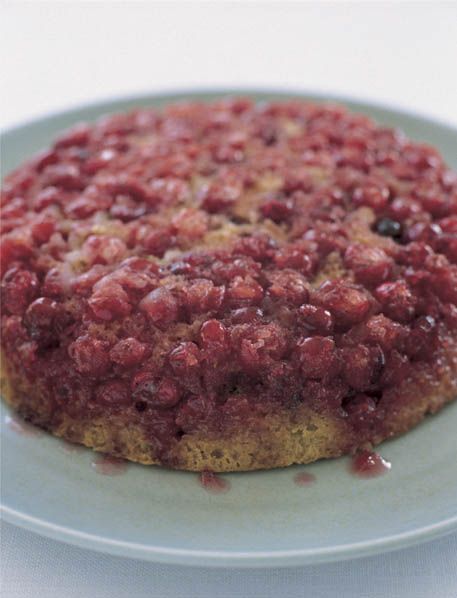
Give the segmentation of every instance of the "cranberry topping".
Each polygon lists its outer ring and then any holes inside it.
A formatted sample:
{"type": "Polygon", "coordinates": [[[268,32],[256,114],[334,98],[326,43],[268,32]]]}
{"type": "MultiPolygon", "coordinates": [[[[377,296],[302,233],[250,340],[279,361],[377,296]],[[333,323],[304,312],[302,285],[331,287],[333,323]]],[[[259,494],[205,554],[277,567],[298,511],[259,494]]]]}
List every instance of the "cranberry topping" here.
{"type": "Polygon", "coordinates": [[[110,415],[139,423],[165,461],[181,435],[201,430],[222,431],[227,426],[258,426],[265,414],[304,403],[347,420],[362,437],[381,428],[387,395],[401,402],[400,384],[429,367],[437,371],[442,351],[454,341],[457,327],[457,179],[434,149],[407,141],[405,137],[339,107],[315,105],[299,101],[256,104],[236,98],[207,104],[188,103],[109,116],[91,125],[82,124],[62,134],[52,146],[6,177],[2,194],[1,250],[2,270],[2,346],[27,379],[46,388],[57,409],[72,415],[110,415]]]}

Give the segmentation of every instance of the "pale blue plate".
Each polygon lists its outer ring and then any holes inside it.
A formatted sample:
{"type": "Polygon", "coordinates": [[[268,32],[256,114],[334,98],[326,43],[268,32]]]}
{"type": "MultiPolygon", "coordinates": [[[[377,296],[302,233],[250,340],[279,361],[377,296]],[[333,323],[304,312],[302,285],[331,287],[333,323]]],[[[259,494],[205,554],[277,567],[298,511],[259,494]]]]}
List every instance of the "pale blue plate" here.
{"type": "MultiPolygon", "coordinates": [[[[285,566],[351,558],[399,548],[434,538],[457,528],[457,404],[452,404],[405,436],[381,445],[381,454],[393,463],[391,471],[382,477],[366,480],[355,478],[348,473],[348,459],[342,459],[274,471],[225,475],[232,487],[228,493],[216,495],[208,493],[200,486],[197,475],[129,464],[124,476],[99,476],[91,465],[93,454],[89,449],[69,453],[64,443],[46,434],[36,436],[20,434],[7,424],[8,410],[2,407],[2,507],[5,520],[53,538],[105,552],[155,561],[209,566],[285,566]],[[294,485],[294,474],[305,470],[316,477],[315,483],[307,487],[294,485]]],[[[2,142],[2,166],[5,173],[32,153],[47,145],[58,131],[80,120],[90,120],[102,114],[142,105],[159,104],[178,99],[199,97],[205,99],[218,94],[192,93],[145,96],[100,103],[43,118],[6,132],[2,142]]],[[[332,97],[374,117],[384,124],[402,127],[410,137],[437,145],[453,167],[457,167],[457,131],[450,126],[395,110],[332,97]]],[[[248,93],[258,98],[289,97],[293,94],[248,93]]],[[[302,94],[308,98],[321,100],[327,97],[302,94]]]]}

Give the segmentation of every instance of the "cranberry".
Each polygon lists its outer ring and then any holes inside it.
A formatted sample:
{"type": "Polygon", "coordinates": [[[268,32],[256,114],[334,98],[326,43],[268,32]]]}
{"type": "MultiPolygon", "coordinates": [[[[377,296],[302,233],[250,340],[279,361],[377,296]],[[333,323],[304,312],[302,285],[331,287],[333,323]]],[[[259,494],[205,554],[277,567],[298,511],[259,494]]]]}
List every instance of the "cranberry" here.
{"type": "Polygon", "coordinates": [[[439,248],[439,251],[445,255],[451,263],[457,264],[457,236],[456,232],[451,234],[443,234],[440,239],[437,239],[435,246],[439,248]]]}
{"type": "Polygon", "coordinates": [[[126,367],[130,367],[139,363],[145,355],[147,349],[146,345],[133,338],[129,338],[123,339],[114,345],[110,351],[110,359],[117,364],[126,367]]]}
{"type": "Polygon", "coordinates": [[[415,224],[406,230],[404,235],[407,241],[410,242],[414,241],[417,242],[424,242],[429,244],[433,244],[433,242],[440,239],[442,235],[442,231],[439,225],[435,223],[428,223],[420,222],[415,224]]]}
{"type": "Polygon", "coordinates": [[[389,351],[397,346],[403,335],[404,331],[401,325],[381,314],[371,317],[364,325],[364,337],[367,342],[380,345],[384,350],[389,351]]]}
{"type": "Polygon", "coordinates": [[[11,201],[4,207],[3,206],[1,214],[3,219],[7,219],[18,218],[24,216],[26,209],[26,202],[21,198],[15,198],[11,201]]]}
{"type": "Polygon", "coordinates": [[[439,224],[442,230],[446,233],[453,234],[457,234],[457,215],[453,215],[455,216],[450,216],[439,221],[439,224]]]}
{"type": "Polygon", "coordinates": [[[82,374],[97,376],[105,374],[109,368],[110,363],[108,349],[110,345],[106,342],[86,335],[78,337],[69,347],[68,352],[71,358],[75,363],[76,370],[82,374]]]}
{"type": "Polygon", "coordinates": [[[416,300],[408,286],[403,280],[382,284],[376,289],[375,294],[387,316],[394,320],[401,322],[409,322],[414,316],[416,304],[416,300]]]}
{"type": "Polygon", "coordinates": [[[221,410],[224,418],[229,418],[230,421],[239,423],[246,425],[247,421],[253,417],[253,408],[252,404],[249,400],[249,398],[241,394],[236,393],[234,394],[230,394],[221,407],[221,410]]]}
{"type": "Polygon", "coordinates": [[[36,212],[40,212],[46,208],[53,205],[59,205],[64,198],[62,191],[57,188],[53,186],[49,186],[37,192],[35,196],[32,201],[32,205],[36,212]]]}
{"type": "MultiPolygon", "coordinates": [[[[242,331],[239,347],[241,364],[248,370],[257,370],[270,364],[272,360],[277,360],[282,357],[287,348],[287,340],[284,332],[279,325],[272,323],[261,326],[257,326],[250,328],[246,331],[242,331]]],[[[238,344],[235,330],[232,330],[232,339],[238,344]]]]}
{"type": "Polygon", "coordinates": [[[195,375],[198,371],[200,360],[200,351],[197,345],[192,342],[182,342],[169,353],[169,362],[175,374],[181,377],[191,376],[195,375]]]}
{"type": "Polygon", "coordinates": [[[117,195],[114,200],[109,210],[111,216],[124,222],[128,222],[139,218],[146,213],[146,208],[144,204],[140,203],[129,195],[117,195]]]}
{"type": "Polygon", "coordinates": [[[432,354],[436,348],[437,333],[436,322],[434,318],[430,316],[422,316],[414,322],[409,335],[405,338],[404,345],[404,350],[409,357],[413,358],[425,358],[432,354]]]}
{"type": "Polygon", "coordinates": [[[243,237],[235,244],[234,253],[248,256],[259,262],[265,262],[270,260],[276,245],[275,241],[266,234],[258,233],[248,237],[243,237]]]}
{"type": "Polygon", "coordinates": [[[218,310],[222,305],[225,294],[225,286],[216,287],[212,281],[203,279],[198,279],[191,282],[184,290],[184,305],[190,314],[204,313],[210,311],[218,310]]]}
{"type": "Polygon", "coordinates": [[[365,394],[358,394],[346,401],[343,405],[344,409],[350,417],[352,422],[359,426],[365,425],[371,422],[376,414],[376,402],[370,397],[365,394]]]}
{"type": "Polygon", "coordinates": [[[228,342],[227,329],[220,321],[212,319],[214,320],[209,320],[203,323],[200,330],[200,335],[202,346],[205,349],[209,351],[224,354],[228,348],[228,342]]]}
{"type": "Polygon", "coordinates": [[[37,340],[42,336],[43,332],[50,333],[56,317],[58,313],[59,307],[57,303],[51,299],[45,297],[41,297],[30,304],[24,316],[24,322],[29,330],[31,337],[37,340]]]}
{"type": "Polygon", "coordinates": [[[61,297],[68,294],[74,281],[74,276],[71,269],[68,264],[64,263],[65,264],[60,264],[56,267],[50,269],[47,273],[44,280],[41,291],[44,296],[61,297]]]}
{"type": "Polygon", "coordinates": [[[401,252],[398,257],[400,262],[415,268],[421,268],[425,265],[427,258],[433,256],[433,251],[430,246],[422,242],[413,242],[402,248],[401,252]]]}
{"type": "Polygon", "coordinates": [[[379,284],[388,278],[391,273],[393,265],[393,261],[382,249],[356,244],[352,244],[347,248],[344,258],[346,266],[354,271],[356,281],[369,286],[379,284]]]}
{"type": "Polygon", "coordinates": [[[208,215],[203,211],[190,208],[186,208],[173,217],[172,222],[174,230],[179,237],[184,237],[187,239],[193,240],[198,239],[204,236],[208,229],[208,215]]]}
{"type": "Polygon", "coordinates": [[[126,245],[122,240],[114,237],[101,237],[91,235],[85,242],[82,249],[84,255],[88,263],[92,265],[96,263],[107,264],[115,263],[124,257],[126,250],[126,245]]]}
{"type": "Polygon", "coordinates": [[[407,357],[396,350],[394,350],[386,356],[386,361],[384,369],[380,379],[380,384],[383,386],[395,386],[399,385],[407,379],[410,372],[410,363],[407,357]]]}
{"type": "Polygon", "coordinates": [[[365,319],[369,312],[371,307],[371,303],[369,295],[360,287],[345,282],[335,281],[326,281],[316,291],[313,296],[313,302],[330,311],[335,319],[336,325],[340,328],[347,328],[365,319]]]}
{"type": "Polygon", "coordinates": [[[64,133],[65,134],[60,135],[54,145],[55,148],[58,149],[66,148],[74,146],[84,146],[88,143],[90,136],[90,126],[84,123],[76,125],[64,133]]]}
{"type": "Polygon", "coordinates": [[[233,324],[241,324],[254,323],[261,322],[264,314],[262,310],[258,308],[252,307],[246,307],[237,309],[231,312],[230,319],[233,324]]]}
{"type": "Polygon", "coordinates": [[[141,300],[140,307],[147,315],[154,324],[160,327],[164,327],[178,320],[178,302],[170,290],[164,287],[160,287],[152,291],[141,300]]]}
{"type": "Polygon", "coordinates": [[[346,383],[354,389],[360,391],[368,389],[375,373],[377,364],[373,352],[366,346],[360,345],[356,347],[343,348],[341,354],[343,365],[343,375],[346,383]]]}
{"type": "Polygon", "coordinates": [[[390,236],[394,237],[399,235],[401,226],[400,223],[408,218],[421,212],[421,206],[415,201],[408,198],[398,197],[389,205],[388,212],[392,219],[386,218],[380,220],[378,225],[382,228],[385,227],[386,231],[384,232],[388,233],[390,227],[392,227],[391,223],[394,222],[394,226],[398,225],[396,234],[386,234],[380,231],[380,234],[384,234],[386,236],[390,236]]]}
{"type": "Polygon", "coordinates": [[[4,309],[11,314],[22,315],[30,302],[37,295],[39,284],[36,275],[32,272],[15,267],[7,271],[4,276],[1,284],[2,304],[4,309]]]}
{"type": "Polygon", "coordinates": [[[147,203],[151,205],[155,205],[160,202],[161,203],[171,205],[185,201],[188,195],[188,185],[183,181],[177,178],[170,177],[168,178],[157,178],[150,182],[148,197],[146,199],[147,203]]]}
{"type": "Polygon", "coordinates": [[[304,276],[293,270],[285,270],[281,271],[275,271],[268,275],[270,285],[268,289],[268,295],[272,298],[289,302],[294,305],[299,305],[306,302],[308,299],[309,295],[307,282],[304,276]]]}
{"type": "Polygon", "coordinates": [[[88,174],[93,174],[109,165],[109,163],[117,157],[118,153],[115,149],[104,149],[99,152],[89,156],[85,162],[82,167],[83,171],[88,174]]]}
{"type": "Polygon", "coordinates": [[[444,302],[448,302],[457,305],[457,265],[447,267],[439,268],[434,273],[432,278],[433,284],[437,294],[444,302]]]}
{"type": "Polygon", "coordinates": [[[60,164],[48,165],[43,172],[43,181],[45,186],[54,186],[67,191],[80,190],[85,186],[81,176],[79,168],[74,164],[66,163],[60,164]]]}
{"type": "Polygon", "coordinates": [[[124,317],[129,314],[132,308],[129,302],[127,293],[122,288],[119,284],[111,283],[95,290],[95,291],[89,299],[88,303],[96,317],[102,320],[109,321],[124,317]]]}
{"type": "Polygon", "coordinates": [[[57,151],[50,149],[52,150],[45,150],[40,152],[33,160],[37,172],[39,173],[43,171],[43,169],[52,164],[56,164],[59,160],[59,156],[57,151]]]}
{"type": "Polygon", "coordinates": [[[446,324],[450,330],[457,330],[457,306],[449,303],[442,305],[442,309],[446,324]]]}
{"type": "Polygon", "coordinates": [[[304,274],[308,274],[312,272],[314,266],[312,258],[305,252],[308,245],[301,243],[295,243],[293,244],[286,245],[277,252],[274,259],[277,266],[282,269],[286,268],[290,268],[298,270],[304,274]]]}
{"type": "Polygon", "coordinates": [[[2,275],[16,260],[26,260],[33,255],[33,251],[30,240],[29,238],[18,234],[10,233],[9,235],[5,235],[1,240],[0,248],[1,266],[2,275]]]}
{"type": "Polygon", "coordinates": [[[95,393],[96,401],[110,407],[122,407],[131,404],[131,395],[127,386],[126,383],[118,380],[113,380],[104,383],[98,386],[95,393]]]}
{"type": "Polygon", "coordinates": [[[200,199],[202,203],[202,208],[211,213],[217,213],[225,210],[234,204],[240,196],[241,192],[240,186],[236,184],[226,183],[220,183],[216,181],[211,184],[204,187],[200,193],[200,199]]]}
{"type": "Polygon", "coordinates": [[[37,217],[31,227],[31,233],[34,240],[38,245],[42,245],[42,244],[47,242],[55,230],[55,221],[52,219],[44,215],[37,217]]]}
{"type": "Polygon", "coordinates": [[[309,304],[304,304],[299,309],[301,320],[308,331],[313,333],[324,334],[329,334],[332,332],[334,324],[332,315],[328,310],[309,304]]]}
{"type": "Polygon", "coordinates": [[[264,202],[261,206],[260,210],[263,216],[277,223],[280,223],[287,220],[292,217],[294,209],[293,206],[293,202],[290,200],[286,200],[282,201],[277,199],[272,198],[264,202]]]}
{"type": "Polygon", "coordinates": [[[178,388],[175,382],[169,378],[164,377],[158,381],[149,371],[139,372],[135,377],[132,384],[133,394],[134,399],[145,403],[155,408],[170,408],[175,406],[180,400],[181,396],[178,388]]]}
{"type": "MultiPolygon", "coordinates": [[[[261,264],[248,257],[238,258],[234,260],[230,258],[226,259],[225,260],[223,255],[223,261],[217,260],[213,263],[211,269],[215,277],[225,282],[229,282],[236,278],[244,278],[255,279],[259,274],[262,268],[261,264]]],[[[209,256],[202,258],[207,260],[212,258],[209,256]]]]}
{"type": "Polygon", "coordinates": [[[356,206],[367,206],[376,211],[381,211],[386,207],[389,197],[389,190],[387,187],[374,184],[368,184],[356,188],[353,193],[353,200],[356,206]]]}
{"type": "Polygon", "coordinates": [[[336,357],[335,344],[332,338],[317,336],[302,339],[297,345],[297,350],[302,372],[307,378],[321,379],[332,376],[334,372],[336,364],[336,357]]]}
{"type": "Polygon", "coordinates": [[[227,298],[231,306],[255,305],[261,302],[263,298],[263,289],[252,277],[248,276],[244,278],[240,276],[236,276],[232,282],[231,282],[227,291],[227,298]]]}
{"type": "Polygon", "coordinates": [[[189,397],[178,409],[176,420],[176,424],[185,432],[191,432],[200,426],[202,422],[208,419],[212,414],[214,410],[214,404],[213,399],[207,396],[198,395],[189,397]]]}
{"type": "Polygon", "coordinates": [[[104,277],[107,272],[107,268],[99,264],[93,266],[88,270],[79,275],[75,278],[73,282],[72,287],[75,292],[79,294],[84,295],[91,291],[94,286],[98,281],[104,277]]]}
{"type": "Polygon", "coordinates": [[[163,257],[164,253],[174,244],[174,237],[168,228],[150,230],[141,241],[142,245],[148,253],[158,257],[163,257]]]}
{"type": "Polygon", "coordinates": [[[290,168],[286,170],[284,174],[283,189],[286,193],[291,193],[295,191],[302,191],[309,192],[313,187],[312,177],[309,170],[306,166],[296,168],[290,168]]]}

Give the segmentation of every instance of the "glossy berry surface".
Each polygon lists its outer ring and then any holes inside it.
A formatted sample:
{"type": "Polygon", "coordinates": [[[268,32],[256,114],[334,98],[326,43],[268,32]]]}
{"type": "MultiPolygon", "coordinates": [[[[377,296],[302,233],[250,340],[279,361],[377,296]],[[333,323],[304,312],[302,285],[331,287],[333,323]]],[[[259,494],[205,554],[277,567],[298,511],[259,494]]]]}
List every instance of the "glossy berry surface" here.
{"type": "Polygon", "coordinates": [[[211,433],[259,425],[265,416],[305,406],[349,423],[360,436],[382,427],[383,415],[404,399],[400,386],[428,368],[439,368],[441,352],[457,340],[457,180],[435,150],[338,106],[312,104],[297,100],[259,104],[243,98],[218,100],[210,104],[184,103],[105,117],[92,125],[79,125],[61,135],[51,147],[6,176],[2,192],[1,247],[2,346],[15,369],[50,398],[57,413],[80,417],[116,416],[143,428],[163,460],[184,435],[200,431],[211,433]]]}

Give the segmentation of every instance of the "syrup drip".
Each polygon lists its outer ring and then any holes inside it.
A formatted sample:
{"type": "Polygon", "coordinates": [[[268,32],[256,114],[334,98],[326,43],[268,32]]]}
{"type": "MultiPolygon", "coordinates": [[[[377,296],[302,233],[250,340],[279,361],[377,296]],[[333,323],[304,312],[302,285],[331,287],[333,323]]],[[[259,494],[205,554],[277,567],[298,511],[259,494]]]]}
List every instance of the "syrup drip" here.
{"type": "Polygon", "coordinates": [[[127,467],[127,463],[125,460],[108,455],[95,456],[91,464],[93,468],[98,474],[111,476],[120,475],[126,472],[127,467]]]}
{"type": "Polygon", "coordinates": [[[307,487],[311,485],[315,482],[315,476],[306,472],[298,472],[294,477],[294,481],[296,485],[303,487],[307,487]]]}
{"type": "Polygon", "coordinates": [[[212,472],[202,472],[199,476],[199,481],[202,487],[207,491],[214,494],[220,494],[228,492],[230,488],[230,483],[212,472]]]}
{"type": "Polygon", "coordinates": [[[353,456],[350,466],[351,473],[360,478],[371,478],[383,475],[391,469],[391,463],[383,458],[382,456],[375,452],[367,451],[366,450],[358,453],[353,456]]]}

